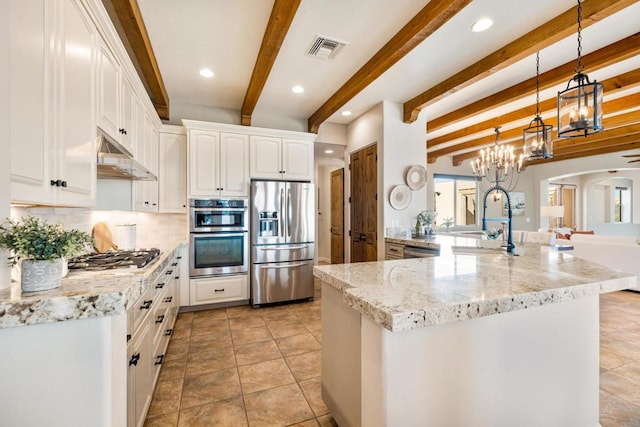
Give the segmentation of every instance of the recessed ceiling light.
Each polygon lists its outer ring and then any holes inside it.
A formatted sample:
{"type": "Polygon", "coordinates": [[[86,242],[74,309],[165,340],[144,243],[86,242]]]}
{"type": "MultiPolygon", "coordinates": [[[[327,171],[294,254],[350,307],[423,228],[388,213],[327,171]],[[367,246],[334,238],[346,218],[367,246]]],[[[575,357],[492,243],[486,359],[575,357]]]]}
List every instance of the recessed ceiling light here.
{"type": "Polygon", "coordinates": [[[344,111],[341,113],[343,117],[344,116],[349,116],[353,113],[352,112],[347,110],[345,111],[344,111]]]}
{"type": "Polygon", "coordinates": [[[200,70],[200,74],[201,76],[206,78],[210,78],[214,77],[214,73],[212,70],[205,68],[204,68],[200,70]]]}
{"type": "Polygon", "coordinates": [[[293,92],[299,94],[304,92],[304,88],[303,87],[298,85],[299,86],[294,86],[292,89],[293,92]]]}
{"type": "Polygon", "coordinates": [[[486,30],[492,26],[493,25],[493,21],[489,18],[481,18],[473,24],[471,28],[473,32],[481,32],[486,30]]]}
{"type": "Polygon", "coordinates": [[[331,149],[328,149],[323,152],[327,154],[331,154],[335,151],[331,149]]]}

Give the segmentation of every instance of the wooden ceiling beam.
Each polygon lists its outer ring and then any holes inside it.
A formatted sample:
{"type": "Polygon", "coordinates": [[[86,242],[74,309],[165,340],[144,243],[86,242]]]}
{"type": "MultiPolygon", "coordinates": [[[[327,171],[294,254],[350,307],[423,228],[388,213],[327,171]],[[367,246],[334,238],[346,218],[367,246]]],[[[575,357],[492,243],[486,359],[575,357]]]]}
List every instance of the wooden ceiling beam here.
{"type": "Polygon", "coordinates": [[[640,134],[634,134],[611,141],[613,143],[604,146],[592,147],[577,151],[561,155],[555,155],[551,159],[532,161],[527,164],[532,166],[544,163],[553,162],[578,158],[607,154],[615,152],[625,151],[640,148],[640,134]]]}
{"type": "MultiPolygon", "coordinates": [[[[429,121],[426,126],[428,132],[453,124],[465,119],[522,98],[536,92],[536,76],[531,78],[446,114],[429,121]]],[[[584,56],[583,60],[590,70],[599,69],[633,57],[640,54],[640,32],[584,56]]],[[[540,91],[568,82],[571,77],[575,75],[575,61],[571,61],[539,75],[540,91]]]]}
{"type": "Polygon", "coordinates": [[[140,68],[142,74],[141,78],[146,82],[148,89],[150,98],[160,118],[165,120],[169,120],[169,99],[153,50],[137,1],[138,0],[111,0],[118,19],[124,31],[126,37],[132,49],[140,68]]]}
{"type": "MultiPolygon", "coordinates": [[[[481,148],[491,145],[495,140],[495,134],[481,137],[427,153],[427,159],[428,163],[434,163],[440,157],[460,151],[472,148],[481,148]]],[[[625,110],[636,107],[640,104],[640,92],[611,101],[605,102],[603,108],[609,114],[625,110]]],[[[604,125],[606,129],[616,127],[635,122],[640,121],[640,110],[630,112],[603,118],[604,125]]],[[[522,138],[524,126],[512,128],[501,132],[500,137],[502,141],[517,138],[522,138]]],[[[557,128],[557,117],[547,118],[545,123],[557,128]]]]}
{"type": "MultiPolygon", "coordinates": [[[[436,138],[427,138],[427,148],[432,148],[441,144],[491,129],[503,124],[524,120],[535,116],[536,106],[533,104],[514,111],[498,116],[489,119],[479,123],[467,126],[462,129],[446,134],[436,138]]],[[[640,69],[635,69],[619,75],[602,81],[604,93],[608,96],[618,91],[636,87],[640,85],[640,69]]],[[[557,108],[557,97],[541,101],[540,108],[542,112],[551,110],[557,108]]],[[[606,105],[613,105],[614,101],[609,101],[606,105]]]]}
{"type": "MultiPolygon", "coordinates": [[[[577,31],[577,7],[573,7],[565,12],[499,49],[493,53],[404,103],[404,123],[414,122],[422,109],[451,94],[519,61],[524,58],[573,34],[577,31]]],[[[590,2],[585,2],[582,6],[582,24],[584,28],[609,16],[637,2],[637,0],[601,0],[590,2]]]]}
{"type": "Polygon", "coordinates": [[[321,124],[370,84],[385,72],[471,2],[471,0],[432,0],[397,33],[316,111],[308,118],[308,132],[317,133],[321,124]]]}
{"type": "Polygon", "coordinates": [[[262,41],[261,45],[247,90],[241,109],[241,124],[247,126],[251,126],[251,118],[268,77],[299,6],[302,0],[275,0],[272,10],[262,41]]]}
{"type": "MultiPolygon", "coordinates": [[[[563,150],[567,150],[567,146],[572,147],[578,146],[582,144],[594,142],[595,143],[613,138],[619,138],[629,134],[633,134],[637,131],[640,131],[640,125],[636,123],[630,125],[617,127],[618,128],[607,129],[601,132],[587,136],[586,138],[554,139],[554,156],[561,154],[563,150]]],[[[453,166],[459,166],[466,160],[478,157],[480,150],[476,150],[453,156],[452,162],[453,166]]],[[[640,121],[640,110],[625,114],[634,115],[636,121],[640,121]]],[[[521,152],[521,149],[517,149],[516,152],[521,152]]]]}

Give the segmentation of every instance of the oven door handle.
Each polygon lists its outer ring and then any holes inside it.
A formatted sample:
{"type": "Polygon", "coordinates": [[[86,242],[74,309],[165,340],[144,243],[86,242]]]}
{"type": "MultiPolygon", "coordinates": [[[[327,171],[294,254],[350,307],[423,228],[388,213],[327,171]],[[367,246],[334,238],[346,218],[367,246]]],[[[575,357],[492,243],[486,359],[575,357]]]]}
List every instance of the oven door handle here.
{"type": "Polygon", "coordinates": [[[248,209],[246,207],[240,208],[197,208],[191,207],[193,208],[189,208],[194,212],[226,212],[224,211],[233,212],[242,212],[248,209]]]}
{"type": "Polygon", "coordinates": [[[282,247],[278,246],[260,247],[260,250],[263,251],[284,250],[291,250],[306,249],[310,246],[306,245],[302,245],[298,246],[294,246],[282,247]]]}
{"type": "Polygon", "coordinates": [[[228,232],[191,232],[190,234],[192,239],[211,237],[230,237],[243,236],[243,237],[247,235],[247,231],[245,229],[244,231],[228,232]]]}
{"type": "Polygon", "coordinates": [[[309,263],[304,262],[300,262],[302,263],[290,264],[291,263],[285,264],[272,265],[266,264],[262,264],[260,265],[260,269],[275,269],[292,268],[301,267],[306,265],[309,263]]]}

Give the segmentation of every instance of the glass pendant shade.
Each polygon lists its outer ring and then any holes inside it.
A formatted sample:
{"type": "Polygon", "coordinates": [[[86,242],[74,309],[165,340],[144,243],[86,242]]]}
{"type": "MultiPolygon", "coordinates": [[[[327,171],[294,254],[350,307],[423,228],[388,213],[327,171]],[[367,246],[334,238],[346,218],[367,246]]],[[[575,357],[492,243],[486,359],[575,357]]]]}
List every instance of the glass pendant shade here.
{"type": "Polygon", "coordinates": [[[544,124],[540,116],[536,115],[527,128],[523,130],[523,151],[524,157],[528,160],[550,159],[553,155],[553,143],[552,126],[544,124]]]}
{"type": "Polygon", "coordinates": [[[566,90],[558,93],[558,136],[562,138],[578,137],[593,134],[603,130],[603,114],[602,110],[603,98],[603,85],[597,81],[591,82],[586,74],[578,73],[569,82],[566,90]],[[572,83],[577,84],[572,87],[572,83]]]}

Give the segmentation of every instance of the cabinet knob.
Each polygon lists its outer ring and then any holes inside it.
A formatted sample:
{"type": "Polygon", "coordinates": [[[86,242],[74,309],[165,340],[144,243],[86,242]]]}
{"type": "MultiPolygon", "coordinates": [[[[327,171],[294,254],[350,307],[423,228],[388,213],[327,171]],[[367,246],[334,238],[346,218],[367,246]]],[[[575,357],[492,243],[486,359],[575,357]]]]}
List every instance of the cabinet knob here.
{"type": "Polygon", "coordinates": [[[173,332],[173,329],[168,329],[166,330],[164,335],[167,336],[171,336],[173,332]]]}
{"type": "Polygon", "coordinates": [[[164,321],[165,315],[159,315],[156,320],[155,323],[162,323],[164,321]]]}
{"type": "Polygon", "coordinates": [[[67,186],[67,182],[63,180],[62,182],[61,180],[61,186],[66,188],[67,186]]]}
{"type": "Polygon", "coordinates": [[[156,284],[155,288],[158,289],[162,289],[165,285],[165,283],[159,283],[157,284],[156,284]]]}
{"type": "Polygon", "coordinates": [[[147,201],[144,202],[145,205],[149,205],[149,202],[147,201]]]}
{"type": "Polygon", "coordinates": [[[161,365],[163,362],[165,355],[163,354],[156,357],[155,365],[161,365]]]}
{"type": "Polygon", "coordinates": [[[151,306],[153,301],[151,300],[145,300],[141,306],[140,305],[140,310],[150,309],[151,306]]]}
{"type": "Polygon", "coordinates": [[[165,298],[164,301],[166,303],[171,303],[173,298],[173,296],[169,296],[165,298]]]}

